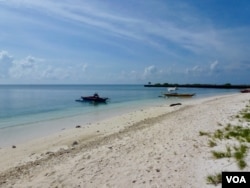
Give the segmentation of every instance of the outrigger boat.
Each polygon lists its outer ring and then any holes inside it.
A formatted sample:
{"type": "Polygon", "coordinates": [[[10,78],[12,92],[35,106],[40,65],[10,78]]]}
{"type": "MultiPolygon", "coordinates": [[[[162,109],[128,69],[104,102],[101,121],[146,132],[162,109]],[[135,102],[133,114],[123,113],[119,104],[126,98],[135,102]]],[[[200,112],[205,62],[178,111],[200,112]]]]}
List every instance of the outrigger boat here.
{"type": "Polygon", "coordinates": [[[165,93],[164,95],[168,97],[191,97],[195,95],[195,93],[190,94],[186,93],[165,93]]]}
{"type": "Polygon", "coordinates": [[[94,93],[94,95],[92,96],[81,96],[81,99],[75,100],[78,102],[89,102],[102,103],[106,102],[109,98],[105,97],[106,98],[100,97],[99,97],[98,93],[94,93]]]}
{"type": "Polygon", "coordinates": [[[250,88],[246,88],[248,89],[244,89],[239,92],[243,93],[250,93],[250,88]]]}

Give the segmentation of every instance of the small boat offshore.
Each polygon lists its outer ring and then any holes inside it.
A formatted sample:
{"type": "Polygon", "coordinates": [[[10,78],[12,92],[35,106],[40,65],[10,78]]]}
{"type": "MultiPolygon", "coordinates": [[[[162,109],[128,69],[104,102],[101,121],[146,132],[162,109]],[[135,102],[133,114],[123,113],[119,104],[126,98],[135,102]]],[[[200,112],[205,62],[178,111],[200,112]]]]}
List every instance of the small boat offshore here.
{"type": "Polygon", "coordinates": [[[89,102],[102,103],[106,102],[109,98],[105,97],[101,97],[97,94],[99,93],[94,93],[94,95],[90,96],[81,96],[81,99],[75,100],[78,102],[89,102]]]}

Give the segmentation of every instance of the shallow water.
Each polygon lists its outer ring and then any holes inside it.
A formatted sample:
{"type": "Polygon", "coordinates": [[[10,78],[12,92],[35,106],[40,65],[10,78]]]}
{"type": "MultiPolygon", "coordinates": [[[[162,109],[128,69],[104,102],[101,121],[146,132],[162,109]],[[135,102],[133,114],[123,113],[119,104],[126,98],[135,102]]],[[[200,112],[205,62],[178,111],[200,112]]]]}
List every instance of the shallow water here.
{"type": "Polygon", "coordinates": [[[177,92],[184,93],[196,93],[195,97],[188,99],[168,98],[158,97],[167,91],[166,88],[146,88],[141,85],[5,85],[0,87],[0,147],[18,142],[26,141],[34,138],[43,136],[57,132],[63,129],[72,128],[78,123],[82,125],[93,122],[124,113],[129,111],[152,106],[175,103],[184,100],[191,100],[197,98],[207,97],[211,96],[238,92],[238,90],[206,89],[180,88],[177,92]],[[109,103],[95,105],[91,103],[76,102],[75,99],[78,99],[82,95],[91,95],[97,91],[101,97],[109,97],[110,99],[109,103]],[[80,123],[76,121],[80,119],[80,123]]]}

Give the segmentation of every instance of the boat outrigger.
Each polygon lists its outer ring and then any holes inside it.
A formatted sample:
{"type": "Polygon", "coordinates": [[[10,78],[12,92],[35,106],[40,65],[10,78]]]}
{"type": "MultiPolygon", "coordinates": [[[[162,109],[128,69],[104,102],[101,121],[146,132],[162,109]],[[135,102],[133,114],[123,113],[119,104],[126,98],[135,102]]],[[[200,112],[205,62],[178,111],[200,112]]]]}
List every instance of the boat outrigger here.
{"type": "Polygon", "coordinates": [[[190,94],[188,93],[165,93],[164,95],[168,97],[191,97],[195,95],[195,93],[190,94]]]}
{"type": "Polygon", "coordinates": [[[94,95],[92,96],[81,96],[81,99],[75,100],[78,102],[89,102],[102,103],[106,102],[109,98],[105,97],[105,98],[99,96],[98,93],[94,93],[94,95]]]}

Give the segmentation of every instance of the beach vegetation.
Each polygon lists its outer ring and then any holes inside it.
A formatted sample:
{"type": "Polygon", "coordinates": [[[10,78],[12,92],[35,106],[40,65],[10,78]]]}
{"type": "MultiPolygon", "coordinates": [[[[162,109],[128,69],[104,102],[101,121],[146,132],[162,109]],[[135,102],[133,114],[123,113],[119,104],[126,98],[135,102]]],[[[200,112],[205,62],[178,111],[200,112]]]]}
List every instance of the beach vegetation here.
{"type": "Polygon", "coordinates": [[[238,147],[235,146],[232,148],[229,146],[228,145],[225,152],[217,151],[212,151],[212,154],[215,159],[228,158],[232,158],[232,157],[236,160],[237,164],[240,169],[244,169],[247,165],[246,160],[245,162],[245,158],[246,156],[248,151],[248,147],[245,145],[241,145],[238,147]],[[232,150],[232,149],[234,149],[233,153],[232,150]]]}
{"type": "Polygon", "coordinates": [[[199,135],[202,136],[210,136],[210,133],[209,132],[199,131],[199,135]]]}
{"type": "Polygon", "coordinates": [[[223,85],[227,86],[231,86],[231,83],[226,83],[223,85]]]}
{"type": "Polygon", "coordinates": [[[240,142],[250,142],[250,129],[246,127],[239,126],[235,126],[232,128],[228,129],[226,133],[225,134],[225,138],[230,139],[230,138],[234,138],[238,140],[240,142]]]}
{"type": "Polygon", "coordinates": [[[240,169],[244,169],[247,165],[247,164],[244,159],[245,159],[246,156],[248,151],[248,147],[245,145],[241,145],[238,147],[234,147],[235,150],[234,157],[237,162],[237,164],[240,169]]]}
{"type": "Polygon", "coordinates": [[[234,117],[239,119],[240,117],[240,115],[237,115],[234,117]]]}
{"type": "Polygon", "coordinates": [[[247,163],[243,160],[239,160],[238,162],[238,166],[241,170],[245,168],[247,165],[247,163]]]}
{"type": "Polygon", "coordinates": [[[250,87],[250,85],[232,85],[231,83],[219,84],[221,85],[215,84],[199,84],[201,83],[188,84],[166,83],[158,83],[152,84],[153,83],[146,85],[143,86],[146,87],[167,87],[165,86],[170,87],[180,87],[197,88],[216,88],[233,89],[237,89],[246,88],[250,87]]]}
{"type": "Polygon", "coordinates": [[[213,147],[217,146],[217,143],[213,140],[209,140],[208,145],[210,146],[208,147],[213,147]]]}
{"type": "Polygon", "coordinates": [[[156,83],[155,86],[161,86],[161,84],[160,83],[156,83]]]}
{"type": "MultiPolygon", "coordinates": [[[[250,143],[250,127],[245,125],[241,125],[241,123],[246,122],[250,122],[250,105],[249,104],[235,116],[233,117],[238,119],[240,124],[238,125],[234,125],[229,123],[225,126],[220,123],[217,124],[222,127],[221,128],[216,130],[216,131],[210,133],[201,131],[199,133],[200,136],[208,136],[209,138],[208,142],[208,146],[213,147],[218,146],[220,142],[221,143],[227,143],[226,148],[224,151],[211,151],[213,158],[218,159],[226,158],[230,158],[234,159],[237,165],[241,170],[243,169],[248,165],[246,161],[246,157],[247,157],[249,153],[250,143]]],[[[206,181],[207,179],[207,183],[211,184],[216,185],[222,182],[221,172],[217,174],[207,176],[206,181]]]]}
{"type": "Polygon", "coordinates": [[[206,179],[208,184],[212,184],[216,186],[217,185],[221,183],[222,181],[222,177],[221,173],[216,173],[218,174],[206,176],[208,177],[206,179]]]}
{"type": "Polygon", "coordinates": [[[231,125],[229,122],[225,128],[226,132],[227,131],[231,130],[232,125],[231,125]]]}
{"type": "Polygon", "coordinates": [[[232,156],[231,149],[228,145],[226,148],[226,151],[224,152],[216,151],[212,151],[212,153],[213,157],[217,159],[224,158],[231,158],[232,156]]]}
{"type": "Polygon", "coordinates": [[[243,119],[249,121],[250,119],[250,107],[249,109],[250,105],[246,105],[245,109],[242,110],[241,113],[243,119]]]}
{"type": "Polygon", "coordinates": [[[221,140],[223,138],[223,134],[222,130],[218,129],[218,131],[217,129],[213,135],[214,138],[221,140]]]}
{"type": "Polygon", "coordinates": [[[223,126],[224,125],[220,123],[216,124],[219,126],[223,126]]]}
{"type": "MultiPolygon", "coordinates": [[[[227,139],[234,139],[240,143],[250,143],[250,129],[247,127],[237,126],[233,126],[230,124],[228,124],[224,129],[220,130],[216,130],[213,136],[213,139],[219,139],[221,140],[222,138],[227,139]]],[[[242,144],[238,147],[234,146],[233,147],[227,146],[225,152],[217,151],[212,151],[212,154],[215,159],[225,158],[229,158],[233,157],[236,161],[239,168],[242,169],[246,167],[248,165],[247,164],[244,159],[245,159],[246,156],[249,149],[250,148],[246,145],[242,144]],[[233,149],[233,153],[232,151],[233,149]]],[[[209,140],[209,145],[212,145],[211,140],[209,140]]]]}
{"type": "Polygon", "coordinates": [[[244,113],[243,118],[247,120],[250,120],[250,113],[244,113]]]}
{"type": "Polygon", "coordinates": [[[215,159],[226,158],[227,156],[228,155],[224,152],[222,152],[212,151],[212,154],[215,159]]]}

